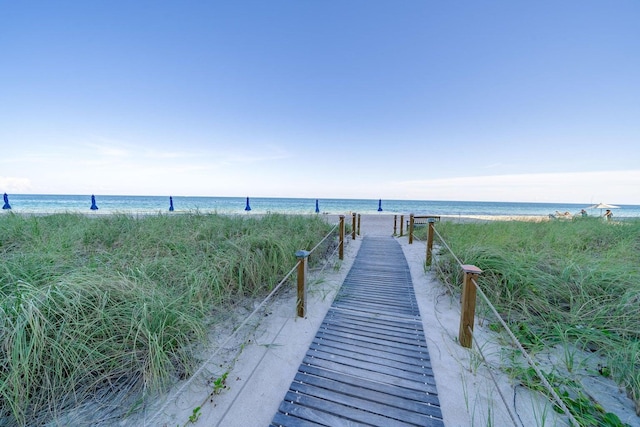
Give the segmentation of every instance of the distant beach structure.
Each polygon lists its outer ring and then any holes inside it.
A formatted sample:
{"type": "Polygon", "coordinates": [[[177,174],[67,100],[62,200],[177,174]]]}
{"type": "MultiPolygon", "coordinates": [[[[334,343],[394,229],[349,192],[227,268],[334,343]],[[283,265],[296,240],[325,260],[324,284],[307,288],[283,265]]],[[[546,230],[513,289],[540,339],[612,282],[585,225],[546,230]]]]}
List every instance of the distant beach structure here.
{"type": "Polygon", "coordinates": [[[93,194],[91,197],[91,205],[90,209],[93,210],[98,210],[98,206],[97,206],[95,197],[93,194]]]}

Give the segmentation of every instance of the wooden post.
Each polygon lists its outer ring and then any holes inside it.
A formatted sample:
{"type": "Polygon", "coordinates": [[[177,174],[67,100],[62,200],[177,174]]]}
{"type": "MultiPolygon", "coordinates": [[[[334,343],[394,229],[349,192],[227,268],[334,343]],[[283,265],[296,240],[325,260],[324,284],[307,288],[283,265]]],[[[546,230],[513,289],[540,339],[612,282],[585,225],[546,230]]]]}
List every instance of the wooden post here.
{"type": "Polygon", "coordinates": [[[300,250],[295,253],[298,260],[297,275],[297,317],[305,317],[306,293],[305,291],[306,285],[307,260],[310,253],[309,251],[300,250]]]}
{"type": "Polygon", "coordinates": [[[356,213],[353,213],[352,216],[352,240],[355,240],[356,238],[356,213]]]}
{"type": "Polygon", "coordinates": [[[339,259],[342,260],[344,259],[344,247],[345,223],[344,225],[345,216],[343,215],[339,215],[339,259]]]}
{"type": "Polygon", "coordinates": [[[472,344],[472,333],[474,325],[474,321],[476,300],[476,288],[473,282],[475,280],[477,281],[478,276],[482,271],[474,265],[461,265],[464,273],[464,279],[462,295],[462,308],[459,330],[459,339],[460,343],[463,347],[470,348],[472,344]]]}
{"type": "Polygon", "coordinates": [[[404,218],[404,215],[401,215],[400,218],[400,237],[404,236],[403,235],[404,218]]]}
{"type": "Polygon", "coordinates": [[[433,242],[434,234],[434,230],[435,218],[428,218],[428,229],[426,255],[426,265],[431,267],[432,261],[433,242]]]}
{"type": "Polygon", "coordinates": [[[394,237],[396,235],[397,227],[397,215],[394,215],[394,220],[393,233],[394,237]]]}
{"type": "Polygon", "coordinates": [[[413,238],[414,220],[414,213],[410,214],[409,228],[408,233],[409,237],[408,239],[408,243],[411,244],[413,243],[413,238]]]}
{"type": "Polygon", "coordinates": [[[357,235],[360,236],[360,230],[361,220],[361,216],[359,213],[357,216],[357,235]]]}

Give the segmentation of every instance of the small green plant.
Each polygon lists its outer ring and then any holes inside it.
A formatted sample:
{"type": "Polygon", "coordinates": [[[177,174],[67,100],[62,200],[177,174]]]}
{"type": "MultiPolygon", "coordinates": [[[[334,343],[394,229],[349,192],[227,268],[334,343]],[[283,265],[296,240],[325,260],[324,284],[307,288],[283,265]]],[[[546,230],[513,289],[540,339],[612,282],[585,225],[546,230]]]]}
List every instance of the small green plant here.
{"type": "MultiPolygon", "coordinates": [[[[628,427],[628,425],[623,423],[617,415],[605,411],[603,407],[584,393],[578,383],[572,380],[550,372],[549,373],[543,372],[543,374],[551,385],[569,411],[581,426],[606,427],[628,427]]],[[[507,370],[515,377],[519,378],[523,386],[541,393],[550,398],[551,394],[542,382],[533,368],[524,368],[512,367],[507,370]]],[[[553,407],[556,412],[562,413],[562,409],[554,403],[553,407]]]]}
{"type": "Polygon", "coordinates": [[[226,380],[228,376],[229,372],[225,372],[223,375],[215,379],[213,383],[213,394],[220,394],[222,390],[226,388],[226,380]]]}
{"type": "Polygon", "coordinates": [[[189,417],[189,422],[195,424],[199,418],[201,414],[201,407],[197,406],[199,407],[194,408],[192,413],[189,417]]]}

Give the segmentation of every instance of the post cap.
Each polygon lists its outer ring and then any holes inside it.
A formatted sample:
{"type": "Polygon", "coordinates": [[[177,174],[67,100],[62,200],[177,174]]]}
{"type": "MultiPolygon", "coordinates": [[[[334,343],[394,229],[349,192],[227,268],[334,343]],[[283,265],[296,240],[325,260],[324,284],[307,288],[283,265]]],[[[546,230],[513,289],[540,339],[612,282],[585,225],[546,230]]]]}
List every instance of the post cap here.
{"type": "Polygon", "coordinates": [[[305,250],[298,250],[297,252],[296,250],[295,256],[298,258],[305,258],[309,256],[310,254],[310,252],[305,250]]]}
{"type": "Polygon", "coordinates": [[[473,265],[462,265],[461,267],[464,273],[478,274],[482,273],[482,270],[477,267],[473,265]]]}

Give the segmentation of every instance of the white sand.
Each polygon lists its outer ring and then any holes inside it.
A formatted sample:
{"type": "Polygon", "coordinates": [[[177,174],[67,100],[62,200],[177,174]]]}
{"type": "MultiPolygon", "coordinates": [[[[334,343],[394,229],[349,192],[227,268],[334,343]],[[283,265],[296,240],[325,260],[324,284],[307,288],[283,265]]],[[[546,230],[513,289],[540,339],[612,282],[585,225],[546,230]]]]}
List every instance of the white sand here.
{"type": "MultiPolygon", "coordinates": [[[[259,311],[257,316],[205,366],[200,375],[176,385],[168,395],[158,401],[143,414],[129,418],[122,425],[174,426],[187,424],[195,408],[201,407],[195,426],[247,427],[268,425],[282,400],[316,332],[353,262],[361,241],[360,237],[353,241],[348,234],[345,258],[338,272],[331,268],[311,273],[306,318],[297,318],[295,311],[296,294],[290,289],[259,311]],[[227,388],[212,396],[213,380],[228,371],[227,388]]],[[[489,364],[482,362],[478,350],[462,348],[457,342],[460,313],[458,298],[449,296],[444,286],[434,280],[432,272],[424,272],[425,244],[417,241],[409,245],[406,236],[399,239],[409,263],[426,335],[444,420],[446,426],[514,426],[509,410],[519,426],[567,425],[558,418],[547,401],[523,388],[514,385],[499,367],[505,365],[505,354],[495,335],[480,325],[475,326],[475,339],[484,355],[489,359],[489,364]],[[491,377],[497,378],[497,387],[491,377]]],[[[605,409],[616,412],[629,425],[640,425],[631,403],[613,384],[591,385],[592,390],[600,389],[614,397],[605,409]]],[[[361,219],[361,235],[392,235],[394,215],[376,215],[363,215],[361,219]]],[[[232,331],[223,329],[212,334],[220,344],[232,331]]],[[[469,220],[453,216],[450,220],[469,220]]],[[[337,218],[330,216],[329,221],[337,222],[337,218]]],[[[494,219],[482,217],[470,220],[494,219]]]]}

